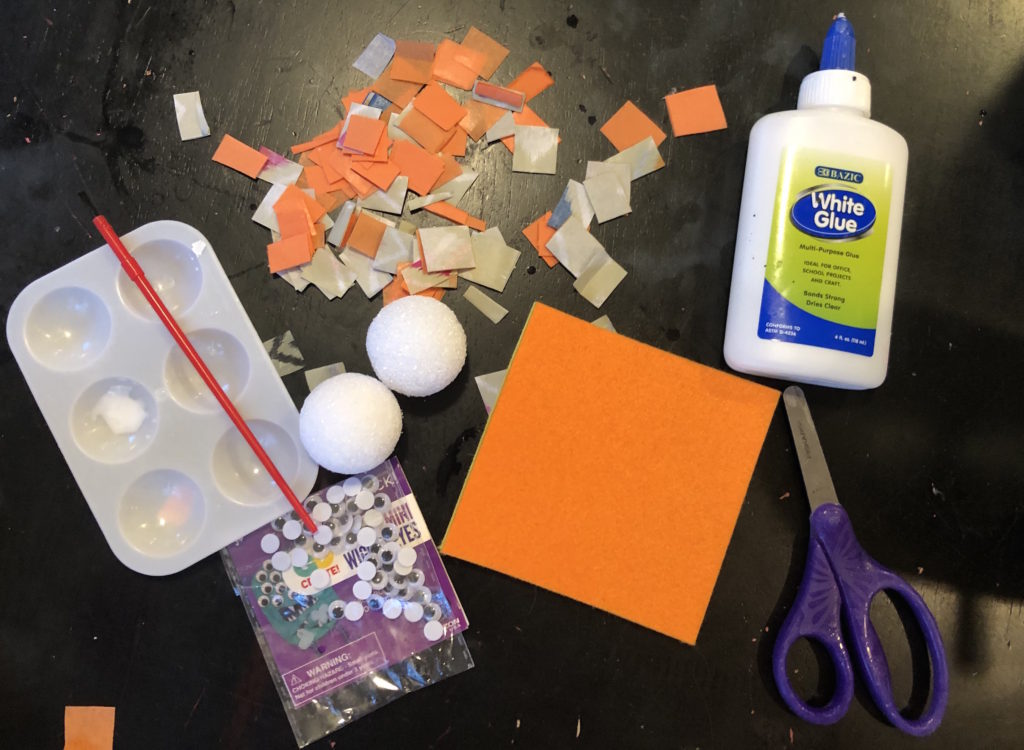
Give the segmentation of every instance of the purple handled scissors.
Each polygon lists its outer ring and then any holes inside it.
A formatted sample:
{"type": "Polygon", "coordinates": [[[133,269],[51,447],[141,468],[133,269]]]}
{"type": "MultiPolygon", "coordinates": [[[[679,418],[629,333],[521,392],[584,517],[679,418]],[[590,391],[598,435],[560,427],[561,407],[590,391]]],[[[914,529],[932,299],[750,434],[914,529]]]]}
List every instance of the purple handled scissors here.
{"type": "Polygon", "coordinates": [[[859,670],[877,707],[894,726],[909,735],[922,736],[932,733],[940,724],[948,699],[948,674],[943,642],[935,620],[920,594],[900,577],[871,559],[857,542],[848,516],[839,503],[803,391],[799,387],[789,386],[783,396],[811,508],[809,549],[805,570],[796,599],[779,632],[773,651],[773,676],[784,701],[797,716],[814,724],[832,724],[845,715],[853,697],[854,680],[851,656],[844,641],[840,617],[845,624],[859,670]],[[924,636],[933,675],[931,699],[926,711],[918,718],[910,721],[901,714],[893,696],[888,665],[880,642],[870,620],[871,599],[882,590],[895,592],[907,602],[924,636]],[[828,704],[817,708],[804,702],[791,687],[786,670],[786,657],[794,642],[803,637],[821,644],[830,656],[836,672],[836,689],[828,704]]]}

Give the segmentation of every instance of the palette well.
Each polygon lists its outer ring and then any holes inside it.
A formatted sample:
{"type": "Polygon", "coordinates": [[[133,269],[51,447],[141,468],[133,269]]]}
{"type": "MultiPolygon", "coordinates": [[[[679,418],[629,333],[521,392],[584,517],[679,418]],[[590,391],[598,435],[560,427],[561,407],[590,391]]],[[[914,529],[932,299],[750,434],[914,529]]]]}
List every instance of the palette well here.
{"type": "MultiPolygon", "coordinates": [[[[165,575],[179,571],[287,511],[288,503],[106,244],[28,285],[12,304],[7,323],[8,342],[35,399],[111,549],[127,567],[148,575],[165,575]]],[[[206,238],[193,227],[171,220],[147,224],[121,238],[297,496],[305,497],[315,481],[317,469],[298,439],[298,413],[206,238]]]]}

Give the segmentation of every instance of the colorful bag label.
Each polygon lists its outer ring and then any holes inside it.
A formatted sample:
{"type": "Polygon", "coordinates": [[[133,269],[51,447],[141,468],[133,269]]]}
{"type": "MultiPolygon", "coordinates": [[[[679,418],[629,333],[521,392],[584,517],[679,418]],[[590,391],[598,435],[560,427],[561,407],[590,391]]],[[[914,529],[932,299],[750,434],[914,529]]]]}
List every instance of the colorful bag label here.
{"type": "Polygon", "coordinates": [[[790,147],[783,152],[768,251],[758,333],[760,337],[872,356],[874,349],[892,186],[890,164],[858,158],[855,164],[846,156],[826,151],[790,147]]]}

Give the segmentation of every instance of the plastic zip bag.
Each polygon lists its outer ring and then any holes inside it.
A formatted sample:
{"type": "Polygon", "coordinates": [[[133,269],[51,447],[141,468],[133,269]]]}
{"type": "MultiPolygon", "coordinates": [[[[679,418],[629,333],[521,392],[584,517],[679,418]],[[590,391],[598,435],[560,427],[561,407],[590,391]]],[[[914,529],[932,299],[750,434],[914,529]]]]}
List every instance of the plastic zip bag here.
{"type": "Polygon", "coordinates": [[[312,536],[290,512],[222,550],[222,557],[233,586],[242,600],[300,748],[406,694],[471,668],[474,664],[461,632],[469,625],[400,466],[394,457],[375,469],[311,495],[304,503],[319,525],[317,534],[312,536]]]}

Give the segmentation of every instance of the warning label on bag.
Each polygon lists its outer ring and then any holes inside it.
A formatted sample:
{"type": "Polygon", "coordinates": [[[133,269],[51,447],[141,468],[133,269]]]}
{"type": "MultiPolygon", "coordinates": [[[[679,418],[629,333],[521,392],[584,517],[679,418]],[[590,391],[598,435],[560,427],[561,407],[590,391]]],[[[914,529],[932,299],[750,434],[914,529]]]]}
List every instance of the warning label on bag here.
{"type": "Polygon", "coordinates": [[[370,633],[344,646],[319,656],[314,660],[282,675],[293,704],[298,707],[316,698],[362,677],[369,672],[387,665],[387,660],[376,634],[370,633]]]}

